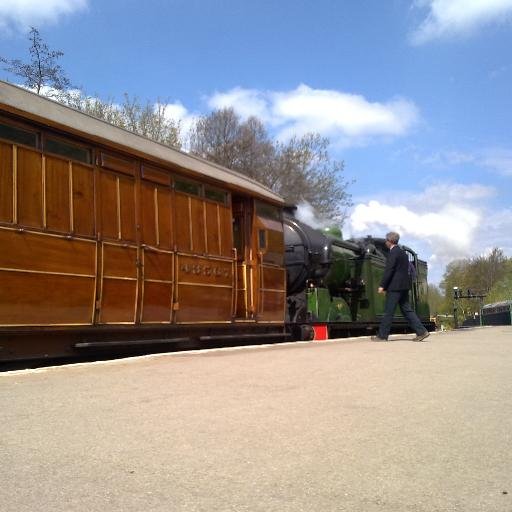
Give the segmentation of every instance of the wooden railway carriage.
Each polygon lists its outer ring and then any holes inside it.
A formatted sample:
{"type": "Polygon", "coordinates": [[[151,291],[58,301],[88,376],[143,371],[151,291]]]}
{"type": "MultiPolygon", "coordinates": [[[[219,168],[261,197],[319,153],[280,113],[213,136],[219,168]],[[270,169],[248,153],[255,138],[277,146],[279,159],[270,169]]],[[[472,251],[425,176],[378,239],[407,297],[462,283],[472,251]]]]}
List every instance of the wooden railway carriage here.
{"type": "Polygon", "coordinates": [[[258,183],[229,170],[133,134],[10,84],[0,82],[0,360],[73,355],[90,348],[160,348],[169,343],[212,340],[229,335],[284,337],[285,283],[282,207],[282,199],[258,183]]]}

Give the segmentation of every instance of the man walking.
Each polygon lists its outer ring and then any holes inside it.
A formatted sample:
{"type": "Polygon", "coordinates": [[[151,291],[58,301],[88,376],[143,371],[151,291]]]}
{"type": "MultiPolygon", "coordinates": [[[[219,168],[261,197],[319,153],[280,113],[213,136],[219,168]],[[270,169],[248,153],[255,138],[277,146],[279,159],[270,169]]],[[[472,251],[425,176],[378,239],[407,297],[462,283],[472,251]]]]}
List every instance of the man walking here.
{"type": "Polygon", "coordinates": [[[384,314],[380,324],[377,336],[372,336],[372,341],[387,341],[391,328],[392,321],[397,304],[412,330],[417,333],[413,341],[425,341],[429,334],[427,329],[423,325],[409,303],[409,290],[411,286],[411,277],[409,273],[409,261],[407,255],[403,249],[397,245],[400,237],[398,233],[394,232],[389,232],[386,236],[385,244],[389,251],[383,276],[380,285],[378,289],[378,293],[386,293],[385,308],[384,314]]]}

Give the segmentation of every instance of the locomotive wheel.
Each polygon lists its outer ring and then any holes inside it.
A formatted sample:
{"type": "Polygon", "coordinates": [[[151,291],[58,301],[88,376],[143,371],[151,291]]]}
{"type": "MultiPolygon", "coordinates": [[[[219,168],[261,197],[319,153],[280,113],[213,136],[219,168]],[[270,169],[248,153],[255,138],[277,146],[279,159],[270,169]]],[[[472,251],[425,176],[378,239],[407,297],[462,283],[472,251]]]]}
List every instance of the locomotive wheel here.
{"type": "Polygon", "coordinates": [[[301,325],[300,328],[300,340],[303,341],[310,341],[314,339],[314,331],[311,325],[301,325]]]}

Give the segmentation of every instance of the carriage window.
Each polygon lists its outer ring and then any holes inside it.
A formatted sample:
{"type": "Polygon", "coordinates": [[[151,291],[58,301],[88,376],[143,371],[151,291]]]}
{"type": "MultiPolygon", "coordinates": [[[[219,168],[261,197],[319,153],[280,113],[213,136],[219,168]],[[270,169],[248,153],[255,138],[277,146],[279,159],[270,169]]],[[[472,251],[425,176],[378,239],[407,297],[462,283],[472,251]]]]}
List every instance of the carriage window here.
{"type": "Polygon", "coordinates": [[[67,159],[79,161],[87,164],[91,164],[91,154],[90,150],[81,146],[71,144],[60,140],[47,138],[45,141],[45,151],[67,158],[67,159]]]}
{"type": "Polygon", "coordinates": [[[261,201],[256,201],[256,211],[257,215],[266,218],[281,221],[281,209],[272,205],[260,202],[261,201]]]}
{"type": "Polygon", "coordinates": [[[207,187],[205,187],[205,198],[225,205],[227,202],[228,194],[225,192],[220,190],[214,189],[207,187]]]}
{"type": "Polygon", "coordinates": [[[263,250],[266,249],[267,245],[267,243],[266,230],[260,229],[259,232],[259,249],[263,250]]]}
{"type": "Polygon", "coordinates": [[[190,182],[178,180],[175,180],[174,187],[176,191],[198,196],[201,195],[201,186],[198,184],[190,182]]]}
{"type": "Polygon", "coordinates": [[[26,146],[37,147],[37,134],[33,132],[26,131],[17,127],[11,126],[1,123],[0,124],[0,138],[13,142],[17,144],[21,144],[26,146]]]}

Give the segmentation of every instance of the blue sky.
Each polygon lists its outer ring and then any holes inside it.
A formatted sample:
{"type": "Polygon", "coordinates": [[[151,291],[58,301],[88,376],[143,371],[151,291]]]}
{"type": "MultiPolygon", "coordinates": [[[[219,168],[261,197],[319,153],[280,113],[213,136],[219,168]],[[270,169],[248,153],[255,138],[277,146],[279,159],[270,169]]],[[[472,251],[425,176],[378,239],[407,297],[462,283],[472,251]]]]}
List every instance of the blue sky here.
{"type": "MultiPolygon", "coordinates": [[[[102,0],[2,0],[0,7],[0,56],[27,59],[26,31],[31,24],[37,27],[51,48],[65,51],[61,62],[71,80],[90,94],[119,101],[125,92],[145,100],[168,102],[168,115],[181,118],[185,127],[193,117],[220,106],[233,106],[242,116],[259,115],[273,135],[282,139],[313,130],[331,138],[331,156],[345,161],[345,177],[356,181],[350,188],[355,205],[344,227],[345,235],[379,234],[394,229],[429,262],[432,281],[439,282],[447,262],[455,258],[480,255],[497,245],[512,257],[512,54],[512,0],[282,0],[278,1],[192,0],[102,0]]],[[[0,78],[14,79],[1,70],[0,78]]]]}

